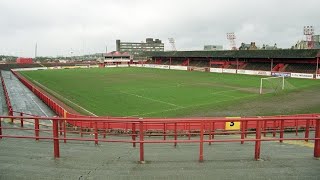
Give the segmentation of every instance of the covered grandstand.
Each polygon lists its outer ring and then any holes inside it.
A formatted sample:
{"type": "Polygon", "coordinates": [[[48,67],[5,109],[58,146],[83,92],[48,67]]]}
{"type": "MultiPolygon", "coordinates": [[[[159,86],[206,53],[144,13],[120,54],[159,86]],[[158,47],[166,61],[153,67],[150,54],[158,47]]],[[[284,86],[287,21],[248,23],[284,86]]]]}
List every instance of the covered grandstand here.
{"type": "Polygon", "coordinates": [[[319,68],[320,50],[318,49],[301,49],[297,50],[293,49],[288,49],[284,50],[263,50],[227,51],[177,51],[155,52],[145,52],[142,56],[149,58],[153,64],[165,64],[189,66],[209,67],[229,69],[259,70],[266,71],[289,72],[309,73],[316,74],[319,68]]]}

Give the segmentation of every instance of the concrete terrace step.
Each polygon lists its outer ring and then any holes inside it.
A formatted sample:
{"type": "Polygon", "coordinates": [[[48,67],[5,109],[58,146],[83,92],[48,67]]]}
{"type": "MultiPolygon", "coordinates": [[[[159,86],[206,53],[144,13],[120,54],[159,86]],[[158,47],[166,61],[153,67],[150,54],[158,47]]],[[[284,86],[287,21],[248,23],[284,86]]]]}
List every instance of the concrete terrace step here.
{"type": "Polygon", "coordinates": [[[26,87],[9,71],[2,71],[2,74],[4,78],[4,81],[7,87],[7,89],[10,99],[14,111],[22,112],[35,115],[51,117],[56,115],[54,112],[26,87]]]}

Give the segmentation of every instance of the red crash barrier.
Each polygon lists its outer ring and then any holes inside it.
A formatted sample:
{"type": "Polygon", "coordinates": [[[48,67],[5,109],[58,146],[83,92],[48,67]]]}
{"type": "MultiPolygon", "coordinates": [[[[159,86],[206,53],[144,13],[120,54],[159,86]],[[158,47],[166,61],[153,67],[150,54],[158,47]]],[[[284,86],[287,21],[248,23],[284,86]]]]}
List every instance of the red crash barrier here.
{"type": "Polygon", "coordinates": [[[204,161],[204,144],[218,143],[225,142],[223,143],[238,142],[244,145],[244,142],[255,142],[254,159],[260,159],[261,153],[261,144],[265,141],[278,141],[281,143],[287,140],[314,140],[314,151],[313,156],[317,158],[320,157],[320,117],[300,117],[290,118],[286,117],[252,118],[226,118],[204,119],[199,118],[171,119],[125,119],[111,118],[107,119],[99,118],[75,118],[71,119],[67,118],[47,117],[5,116],[0,116],[0,119],[7,118],[11,118],[15,120],[32,120],[34,125],[33,128],[28,128],[1,126],[0,120],[0,138],[20,138],[33,139],[40,141],[43,139],[52,140],[54,145],[53,152],[55,158],[60,158],[60,153],[59,144],[62,139],[64,142],[71,141],[92,141],[96,144],[104,142],[107,143],[132,143],[134,148],[139,143],[139,161],[144,162],[144,144],[149,143],[155,144],[168,143],[177,146],[178,143],[192,143],[199,144],[199,161],[204,161]],[[285,123],[292,120],[296,121],[300,124],[315,121],[314,133],[314,137],[285,137],[284,128],[285,123]],[[242,128],[240,131],[236,130],[219,130],[212,127],[216,124],[229,122],[230,121],[242,124],[242,125],[255,123],[255,127],[251,129],[242,128]],[[82,123],[90,121],[94,128],[84,137],[82,129],[69,131],[66,125],[66,121],[82,123]],[[107,126],[104,130],[97,127],[98,124],[107,124],[111,127],[120,121],[129,128],[125,134],[112,132],[107,126]],[[190,123],[190,126],[201,127],[196,131],[183,130],[177,131],[177,127],[182,125],[190,123]],[[15,130],[30,130],[35,132],[33,136],[12,135],[15,130]],[[269,129],[263,129],[264,122],[273,122],[280,123],[280,127],[269,129]],[[162,127],[161,131],[157,131],[151,132],[145,128],[148,124],[161,125],[162,127]],[[39,120],[44,121],[52,121],[52,126],[44,128],[39,125],[39,120]],[[272,135],[279,134],[279,137],[271,137],[261,138],[264,133],[272,135]],[[223,138],[230,134],[234,134],[233,139],[223,138]],[[249,134],[254,134],[256,138],[245,138],[249,134]],[[168,130],[166,127],[173,125],[173,130],[168,130]],[[81,137],[75,137],[76,133],[81,134],[81,137]],[[128,137],[126,138],[115,138],[118,136],[128,137]],[[10,134],[4,133],[10,129],[10,134]],[[163,136],[163,139],[153,137],[163,136]],[[223,134],[226,136],[216,136],[223,134]],[[48,133],[43,133],[44,130],[48,133]],[[47,132],[52,132],[51,134],[47,132]]]}

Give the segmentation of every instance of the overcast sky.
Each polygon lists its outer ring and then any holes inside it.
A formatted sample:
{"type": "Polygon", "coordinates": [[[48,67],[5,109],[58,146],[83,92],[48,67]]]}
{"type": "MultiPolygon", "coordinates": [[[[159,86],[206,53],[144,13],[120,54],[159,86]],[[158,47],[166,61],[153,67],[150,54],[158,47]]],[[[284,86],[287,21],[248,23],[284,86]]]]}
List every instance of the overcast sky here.
{"type": "Polygon", "coordinates": [[[279,47],[286,48],[290,47],[299,40],[303,39],[303,25],[313,25],[318,35],[320,31],[320,0],[195,0],[0,0],[0,54],[34,57],[34,49],[36,42],[38,46],[38,56],[56,56],[65,55],[70,56],[71,52],[75,55],[104,52],[107,45],[109,51],[115,50],[115,39],[138,42],[145,41],[146,37],[158,38],[165,42],[165,49],[171,49],[167,39],[172,36],[176,41],[177,50],[202,50],[204,44],[223,45],[225,49],[230,49],[226,36],[226,32],[235,32],[237,47],[243,42],[249,43],[254,40],[258,45],[277,43],[279,47]]]}

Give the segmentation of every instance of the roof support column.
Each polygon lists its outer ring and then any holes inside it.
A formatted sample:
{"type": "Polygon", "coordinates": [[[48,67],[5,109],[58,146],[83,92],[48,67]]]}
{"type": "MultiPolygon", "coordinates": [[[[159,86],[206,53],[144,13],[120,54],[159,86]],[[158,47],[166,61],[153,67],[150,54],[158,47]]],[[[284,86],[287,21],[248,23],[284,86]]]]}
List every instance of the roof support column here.
{"type": "Polygon", "coordinates": [[[320,58],[318,57],[317,57],[316,70],[316,75],[317,75],[319,71],[319,66],[318,68],[319,64],[319,60],[320,58]]]}
{"type": "Polygon", "coordinates": [[[271,63],[270,72],[272,72],[273,66],[273,59],[271,59],[271,63]]]}
{"type": "Polygon", "coordinates": [[[239,62],[239,58],[236,58],[236,74],[238,74],[238,70],[239,62]]]}

